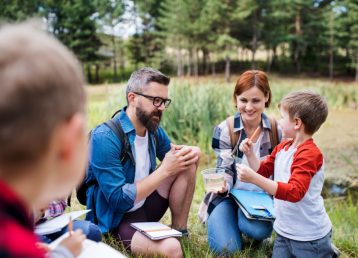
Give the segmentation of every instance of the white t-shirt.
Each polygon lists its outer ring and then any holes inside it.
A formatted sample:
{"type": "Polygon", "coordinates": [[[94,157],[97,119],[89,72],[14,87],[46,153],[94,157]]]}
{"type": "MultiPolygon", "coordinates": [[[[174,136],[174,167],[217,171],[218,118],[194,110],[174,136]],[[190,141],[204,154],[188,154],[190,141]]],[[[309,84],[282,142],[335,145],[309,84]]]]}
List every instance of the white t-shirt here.
{"type": "MultiPolygon", "coordinates": [[[[150,167],[150,158],[148,144],[148,131],[146,131],[146,135],[143,137],[136,135],[134,142],[135,152],[135,158],[136,162],[135,171],[135,177],[134,182],[138,181],[148,176],[149,175],[150,167]]],[[[140,208],[144,203],[146,199],[144,199],[134,204],[134,206],[127,212],[131,212],[136,210],[140,208]]]]}

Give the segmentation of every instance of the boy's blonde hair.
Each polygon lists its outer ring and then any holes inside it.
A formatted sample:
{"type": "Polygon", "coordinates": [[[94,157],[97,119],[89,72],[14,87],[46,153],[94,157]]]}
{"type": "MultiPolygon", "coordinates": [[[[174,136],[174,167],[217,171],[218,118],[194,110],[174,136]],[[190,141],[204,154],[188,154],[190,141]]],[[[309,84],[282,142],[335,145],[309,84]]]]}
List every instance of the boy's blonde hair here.
{"type": "Polygon", "coordinates": [[[70,118],[77,112],[84,112],[85,102],[84,79],[81,68],[75,56],[66,49],[59,41],[43,32],[35,29],[26,24],[8,25],[0,29],[0,166],[26,165],[41,158],[49,146],[53,131],[58,124],[70,118]]]}
{"type": "Polygon", "coordinates": [[[301,119],[305,129],[305,133],[312,135],[316,132],[325,121],[328,115],[328,106],[326,101],[324,97],[312,91],[307,90],[303,90],[290,93],[286,96],[280,101],[279,106],[283,108],[289,113],[290,119],[299,118],[301,119]]]}

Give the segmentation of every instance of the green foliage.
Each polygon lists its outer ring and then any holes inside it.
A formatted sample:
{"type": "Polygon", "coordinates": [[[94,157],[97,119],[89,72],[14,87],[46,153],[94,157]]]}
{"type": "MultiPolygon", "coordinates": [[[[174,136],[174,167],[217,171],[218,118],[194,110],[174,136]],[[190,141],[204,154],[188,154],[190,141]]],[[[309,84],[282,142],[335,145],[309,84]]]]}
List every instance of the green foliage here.
{"type": "MultiPolygon", "coordinates": [[[[169,87],[169,95],[172,100],[170,107],[164,113],[162,124],[164,128],[172,140],[178,144],[187,143],[198,145],[206,152],[211,152],[211,140],[213,127],[231,115],[235,114],[235,109],[232,96],[234,85],[221,82],[217,80],[205,81],[174,80],[169,87]]],[[[278,114],[277,105],[282,97],[292,91],[304,88],[312,89],[326,97],[330,108],[335,109],[349,108],[351,103],[358,99],[358,88],[353,85],[348,85],[332,83],[328,81],[300,79],[284,79],[273,76],[269,78],[273,95],[271,105],[267,112],[272,114],[278,114]]],[[[95,117],[100,117],[102,121],[110,117],[111,113],[123,105],[125,105],[125,90],[123,86],[115,86],[105,85],[105,91],[98,95],[90,95],[90,97],[98,100],[89,106],[90,118],[95,117]]],[[[94,124],[91,119],[92,126],[100,121],[98,119],[94,124]]],[[[91,87],[92,91],[97,87],[91,87]]]]}
{"type": "Polygon", "coordinates": [[[37,15],[39,10],[41,6],[40,3],[42,1],[34,0],[4,0],[0,1],[0,20],[11,21],[21,21],[25,20],[29,17],[32,17],[37,15]]]}
{"type": "Polygon", "coordinates": [[[57,1],[50,0],[45,1],[43,11],[47,17],[52,31],[60,40],[74,52],[81,61],[85,63],[94,61],[98,59],[97,53],[100,43],[96,34],[96,27],[94,19],[91,17],[95,12],[95,8],[92,1],[82,0],[75,0],[73,1],[65,0],[57,1]]]}
{"type": "Polygon", "coordinates": [[[120,81],[121,71],[128,67],[151,66],[168,71],[177,70],[177,74],[181,76],[185,74],[192,75],[207,74],[210,66],[212,73],[225,71],[225,76],[229,79],[230,69],[239,72],[243,68],[232,66],[232,61],[246,62],[250,58],[252,67],[257,67],[257,63],[267,59],[264,68],[284,73],[303,73],[326,75],[338,75],[351,76],[355,74],[358,82],[358,5],[356,0],[335,1],[331,0],[273,0],[269,1],[261,0],[163,0],[102,0],[12,0],[2,0],[0,4],[0,21],[21,21],[31,17],[38,16],[47,22],[47,28],[72,50],[88,68],[88,79],[92,81],[90,65],[111,65],[113,72],[111,81],[120,81]],[[127,40],[118,35],[118,28],[135,30],[134,34],[127,40]],[[99,34],[104,32],[111,34],[111,40],[105,43],[105,50],[101,49],[103,42],[98,40],[99,34]],[[238,52],[250,52],[249,58],[247,54],[240,56],[238,52]]]}

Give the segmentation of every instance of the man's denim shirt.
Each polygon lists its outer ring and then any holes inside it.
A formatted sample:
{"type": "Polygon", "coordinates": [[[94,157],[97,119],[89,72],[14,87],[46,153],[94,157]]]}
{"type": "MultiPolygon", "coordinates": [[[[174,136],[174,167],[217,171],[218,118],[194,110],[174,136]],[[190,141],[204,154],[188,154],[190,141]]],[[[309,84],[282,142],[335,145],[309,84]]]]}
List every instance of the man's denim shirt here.
{"type": "MultiPolygon", "coordinates": [[[[86,181],[95,180],[99,183],[90,187],[87,191],[87,208],[93,210],[87,215],[86,219],[97,223],[103,233],[108,232],[118,226],[121,221],[124,214],[133,207],[137,192],[136,184],[134,183],[135,173],[135,166],[129,158],[123,166],[120,161],[120,154],[123,147],[120,141],[112,130],[104,124],[100,124],[92,132],[90,143],[89,163],[86,181]],[[94,212],[96,215],[97,221],[95,221],[94,212]]],[[[159,141],[155,144],[155,138],[153,133],[149,133],[149,150],[151,165],[150,174],[156,169],[156,157],[161,161],[170,149],[170,140],[163,129],[160,126],[157,132],[159,141]]],[[[130,120],[125,111],[125,106],[122,111],[115,117],[116,121],[121,123],[124,132],[128,137],[133,155],[135,158],[135,152],[134,143],[136,132],[130,120]]]]}

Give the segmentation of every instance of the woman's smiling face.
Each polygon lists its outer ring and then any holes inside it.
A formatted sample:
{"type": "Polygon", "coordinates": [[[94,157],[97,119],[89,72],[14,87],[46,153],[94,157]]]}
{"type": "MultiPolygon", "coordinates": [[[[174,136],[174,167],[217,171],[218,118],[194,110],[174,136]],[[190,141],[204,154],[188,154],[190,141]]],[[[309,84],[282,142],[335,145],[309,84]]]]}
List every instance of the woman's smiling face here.
{"type": "Polygon", "coordinates": [[[246,121],[254,121],[260,119],[261,121],[261,115],[264,111],[265,107],[265,103],[269,100],[268,99],[260,89],[256,87],[253,87],[236,96],[237,109],[240,113],[243,120],[246,121]]]}

